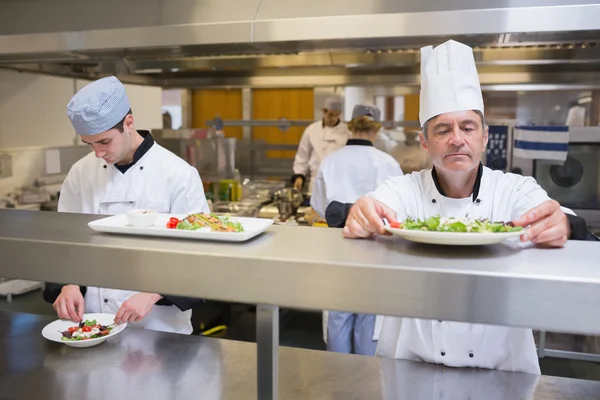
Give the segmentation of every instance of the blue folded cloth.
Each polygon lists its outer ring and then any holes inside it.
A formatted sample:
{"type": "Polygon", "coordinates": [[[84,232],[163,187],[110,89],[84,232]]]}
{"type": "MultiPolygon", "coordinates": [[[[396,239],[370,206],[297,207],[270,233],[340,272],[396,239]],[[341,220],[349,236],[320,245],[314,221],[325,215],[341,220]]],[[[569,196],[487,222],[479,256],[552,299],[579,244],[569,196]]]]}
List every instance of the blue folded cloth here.
{"type": "Polygon", "coordinates": [[[520,158],[527,159],[531,159],[565,161],[567,157],[569,138],[569,126],[530,126],[516,125],[514,132],[514,146],[513,155],[520,158]]]}

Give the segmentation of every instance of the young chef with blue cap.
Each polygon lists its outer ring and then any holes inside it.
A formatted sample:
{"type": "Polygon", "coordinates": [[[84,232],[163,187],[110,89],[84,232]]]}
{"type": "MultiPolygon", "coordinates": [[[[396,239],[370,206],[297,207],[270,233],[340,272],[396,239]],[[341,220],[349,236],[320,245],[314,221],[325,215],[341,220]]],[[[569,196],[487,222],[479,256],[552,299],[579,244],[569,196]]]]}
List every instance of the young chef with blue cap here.
{"type": "MultiPolygon", "coordinates": [[[[197,170],[183,160],[156,143],[149,132],[136,130],[130,104],[123,84],[115,77],[108,77],[90,83],[75,94],[67,106],[67,114],[76,132],[93,151],[73,166],[62,186],[58,206],[58,212],[113,215],[139,208],[150,209],[162,213],[185,213],[209,212],[201,180],[197,170]]],[[[187,334],[192,333],[191,308],[196,300],[172,296],[162,296],[158,294],[72,285],[48,284],[44,294],[45,300],[52,303],[59,317],[79,322],[84,312],[91,313],[114,313],[116,323],[127,322],[148,329],[187,334]]]]}
{"type": "MultiPolygon", "coordinates": [[[[375,148],[373,144],[381,127],[381,112],[376,106],[361,104],[354,107],[351,120],[348,125],[352,135],[345,146],[326,157],[321,163],[315,182],[311,199],[311,206],[322,218],[326,218],[326,208],[332,202],[353,203],[361,196],[370,192],[390,177],[403,175],[400,165],[388,154],[375,148]]],[[[383,318],[373,315],[331,311],[324,314],[324,338],[330,351],[374,356],[383,318]]]]}
{"type": "MultiPolygon", "coordinates": [[[[343,232],[348,238],[364,238],[384,233],[383,219],[393,222],[404,220],[408,217],[424,219],[433,216],[479,219],[489,219],[495,221],[512,221],[519,226],[528,226],[521,238],[546,247],[562,247],[573,232],[569,220],[558,203],[552,200],[533,178],[493,171],[481,165],[481,155],[485,151],[488,138],[488,131],[484,121],[484,105],[472,48],[454,41],[448,41],[434,49],[430,46],[421,49],[421,74],[420,119],[422,127],[421,143],[433,161],[433,168],[389,179],[370,194],[358,200],[350,210],[343,232]]],[[[534,341],[531,329],[505,327],[457,322],[385,317],[376,355],[395,358],[417,360],[457,367],[477,367],[539,374],[540,370],[534,341]]]]}

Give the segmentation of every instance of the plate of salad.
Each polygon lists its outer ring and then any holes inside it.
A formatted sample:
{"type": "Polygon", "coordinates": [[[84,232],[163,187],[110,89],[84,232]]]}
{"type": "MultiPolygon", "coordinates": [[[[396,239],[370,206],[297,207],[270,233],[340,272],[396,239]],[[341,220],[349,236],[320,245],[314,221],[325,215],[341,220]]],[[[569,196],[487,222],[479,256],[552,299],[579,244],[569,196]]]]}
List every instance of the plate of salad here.
{"type": "Polygon", "coordinates": [[[158,214],[155,222],[152,226],[146,227],[134,226],[129,223],[126,214],[117,215],[90,222],[88,226],[96,231],[108,233],[179,238],[187,239],[241,242],[246,241],[260,234],[273,224],[273,220],[269,219],[242,217],[236,217],[197,213],[198,214],[180,215],[158,214]]]}
{"type": "Polygon", "coordinates": [[[114,314],[93,313],[89,314],[84,314],[82,321],[79,323],[69,320],[57,320],[45,326],[42,331],[42,335],[47,339],[56,342],[62,343],[68,346],[81,348],[94,346],[104,342],[107,338],[112,337],[124,330],[127,324],[125,323],[116,325],[114,322],[114,314]]]}
{"type": "Polygon", "coordinates": [[[459,245],[466,246],[491,244],[498,243],[510,238],[518,237],[523,234],[523,228],[515,226],[510,222],[493,222],[486,219],[450,218],[436,216],[425,219],[420,219],[408,218],[404,221],[387,225],[385,229],[392,234],[400,236],[407,240],[422,243],[445,245],[459,245]]]}

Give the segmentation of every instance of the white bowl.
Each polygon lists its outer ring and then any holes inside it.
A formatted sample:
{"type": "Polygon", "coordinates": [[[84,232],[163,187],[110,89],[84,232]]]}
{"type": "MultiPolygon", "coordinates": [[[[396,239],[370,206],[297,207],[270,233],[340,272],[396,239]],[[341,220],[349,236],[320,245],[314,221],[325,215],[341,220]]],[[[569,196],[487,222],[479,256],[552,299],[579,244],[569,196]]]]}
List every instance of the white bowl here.
{"type": "Polygon", "coordinates": [[[150,227],[154,225],[156,221],[157,217],[157,212],[153,210],[143,209],[136,209],[127,212],[127,216],[129,224],[136,227],[150,227]]]}
{"type": "MultiPolygon", "coordinates": [[[[42,334],[46,339],[56,342],[62,343],[68,346],[79,348],[91,347],[99,344],[121,332],[127,325],[126,323],[120,324],[116,326],[110,331],[109,335],[99,338],[77,341],[62,340],[62,332],[73,326],[77,325],[76,322],[69,320],[57,320],[43,327],[42,334]]],[[[96,320],[98,324],[105,325],[110,325],[114,324],[115,314],[92,313],[90,314],[84,314],[83,320],[96,320]]]]}

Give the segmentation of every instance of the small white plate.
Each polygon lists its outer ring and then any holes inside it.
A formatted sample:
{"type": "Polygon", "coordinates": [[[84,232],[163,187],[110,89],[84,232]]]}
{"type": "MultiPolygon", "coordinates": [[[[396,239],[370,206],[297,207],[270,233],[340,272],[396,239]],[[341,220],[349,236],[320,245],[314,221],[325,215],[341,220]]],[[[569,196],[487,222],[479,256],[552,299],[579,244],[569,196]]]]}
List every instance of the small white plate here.
{"type": "Polygon", "coordinates": [[[241,242],[246,241],[260,234],[273,224],[273,220],[269,219],[241,217],[231,217],[231,219],[240,222],[243,226],[245,232],[214,232],[209,229],[201,229],[193,231],[189,230],[171,229],[166,228],[167,223],[172,216],[180,219],[184,218],[188,215],[175,215],[159,214],[153,227],[134,227],[129,224],[126,214],[121,214],[90,222],[88,226],[97,231],[108,233],[149,236],[178,238],[202,240],[224,241],[231,242],[241,242]]]}
{"type": "Polygon", "coordinates": [[[468,246],[485,245],[499,243],[507,239],[518,237],[524,233],[524,231],[495,233],[475,233],[453,232],[439,232],[433,231],[411,230],[399,228],[393,228],[386,226],[386,231],[410,241],[421,243],[441,245],[451,245],[468,246]]]}
{"type": "MultiPolygon", "coordinates": [[[[68,346],[79,348],[91,347],[99,344],[103,342],[107,339],[116,335],[125,329],[128,323],[119,324],[110,331],[109,335],[99,338],[77,341],[62,340],[62,332],[71,327],[78,325],[76,322],[69,320],[61,320],[59,319],[45,326],[42,331],[42,335],[47,339],[56,342],[62,343],[68,346]]],[[[89,314],[84,314],[83,320],[96,320],[98,324],[105,325],[110,325],[114,323],[115,314],[93,313],[89,314]]]]}

